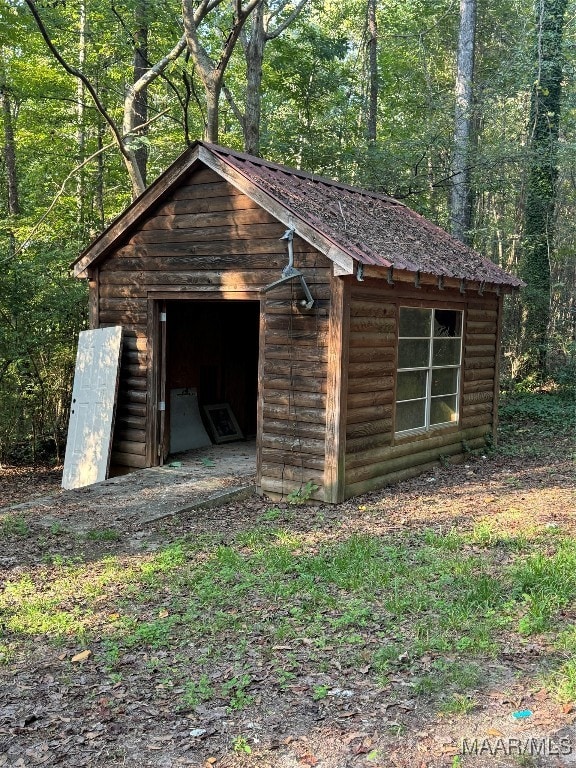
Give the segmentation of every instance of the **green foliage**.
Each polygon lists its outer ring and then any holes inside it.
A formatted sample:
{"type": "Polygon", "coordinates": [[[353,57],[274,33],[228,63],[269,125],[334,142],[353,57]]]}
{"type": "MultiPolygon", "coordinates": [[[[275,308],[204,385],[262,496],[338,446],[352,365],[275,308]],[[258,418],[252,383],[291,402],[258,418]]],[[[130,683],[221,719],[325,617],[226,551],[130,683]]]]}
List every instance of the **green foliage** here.
{"type": "Polygon", "coordinates": [[[212,698],[214,694],[213,688],[207,675],[203,674],[196,680],[190,680],[185,683],[185,690],[182,699],[184,703],[187,707],[193,708],[206,701],[212,698]]]}
{"type": "Polygon", "coordinates": [[[30,529],[25,518],[21,516],[8,514],[0,517],[0,535],[5,537],[9,536],[26,537],[30,535],[30,529]]]}
{"type": "Polygon", "coordinates": [[[514,395],[504,399],[500,407],[500,415],[505,429],[517,430],[524,425],[528,425],[533,429],[543,430],[550,434],[571,434],[576,427],[576,404],[570,396],[526,392],[514,395]]]}
{"type": "Polygon", "coordinates": [[[288,503],[295,505],[304,503],[310,499],[319,487],[319,486],[311,481],[309,481],[298,489],[290,492],[286,498],[288,503]]]}
{"type": "Polygon", "coordinates": [[[102,542],[113,541],[117,541],[121,539],[121,534],[118,530],[114,529],[90,529],[86,534],[86,538],[91,541],[98,541],[102,542]]]}
{"type": "Polygon", "coordinates": [[[234,751],[238,754],[244,754],[249,755],[253,752],[246,738],[242,736],[236,736],[233,741],[233,747],[234,751]]]}

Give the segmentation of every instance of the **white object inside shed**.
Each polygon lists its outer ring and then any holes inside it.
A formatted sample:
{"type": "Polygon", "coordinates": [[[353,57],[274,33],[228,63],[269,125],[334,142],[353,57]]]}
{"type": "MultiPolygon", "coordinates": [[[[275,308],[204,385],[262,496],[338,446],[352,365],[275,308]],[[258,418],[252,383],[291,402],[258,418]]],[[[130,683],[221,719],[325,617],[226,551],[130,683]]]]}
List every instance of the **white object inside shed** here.
{"type": "Polygon", "coordinates": [[[117,326],[80,332],[79,338],[62,484],[63,489],[79,488],[105,480],[108,473],[118,385],[119,367],[122,344],[122,328],[117,326]]]}
{"type": "Polygon", "coordinates": [[[213,444],[203,424],[199,409],[197,392],[196,388],[179,388],[170,390],[170,454],[209,446],[213,444]]]}

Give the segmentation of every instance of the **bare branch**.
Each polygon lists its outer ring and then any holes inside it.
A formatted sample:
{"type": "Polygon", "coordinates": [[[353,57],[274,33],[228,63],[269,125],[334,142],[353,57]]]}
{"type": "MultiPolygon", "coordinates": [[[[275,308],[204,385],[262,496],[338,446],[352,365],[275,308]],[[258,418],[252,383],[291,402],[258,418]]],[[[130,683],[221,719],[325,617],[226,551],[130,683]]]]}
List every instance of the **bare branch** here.
{"type": "Polygon", "coordinates": [[[223,83],[223,91],[226,98],[234,114],[239,123],[243,128],[245,120],[245,115],[241,112],[233,95],[227,86],[223,83]]]}

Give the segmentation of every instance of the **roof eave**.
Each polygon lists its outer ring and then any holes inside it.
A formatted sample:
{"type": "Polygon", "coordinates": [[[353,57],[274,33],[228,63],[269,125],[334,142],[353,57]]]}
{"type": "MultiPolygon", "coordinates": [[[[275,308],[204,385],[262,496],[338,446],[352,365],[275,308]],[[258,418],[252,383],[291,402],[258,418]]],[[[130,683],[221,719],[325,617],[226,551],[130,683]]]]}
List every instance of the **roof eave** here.
{"type": "MultiPolygon", "coordinates": [[[[415,287],[436,287],[440,289],[457,289],[463,294],[469,291],[477,291],[480,295],[485,292],[511,293],[524,287],[524,282],[514,278],[498,281],[493,279],[481,280],[474,278],[455,277],[451,275],[440,275],[422,271],[415,271],[408,269],[396,269],[392,267],[370,264],[363,267],[363,278],[387,279],[390,284],[397,282],[404,284],[413,283],[415,287]]],[[[508,277],[507,273],[502,274],[508,277]]]]}

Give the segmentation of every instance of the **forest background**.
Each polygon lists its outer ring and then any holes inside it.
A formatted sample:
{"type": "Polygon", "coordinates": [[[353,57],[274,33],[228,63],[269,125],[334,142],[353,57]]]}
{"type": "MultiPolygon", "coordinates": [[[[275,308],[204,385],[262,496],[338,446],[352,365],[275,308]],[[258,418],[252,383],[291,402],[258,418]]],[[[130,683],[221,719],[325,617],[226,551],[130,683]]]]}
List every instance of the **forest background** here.
{"type": "Polygon", "coordinates": [[[570,391],[576,379],[576,260],[574,222],[576,211],[576,45],[576,1],[564,0],[251,0],[183,0],[182,5],[166,0],[0,0],[0,461],[59,455],[66,432],[77,335],[87,324],[87,285],[71,277],[69,266],[83,248],[195,139],[202,138],[398,198],[525,281],[527,289],[507,299],[501,384],[509,391],[551,388],[570,391]]]}

